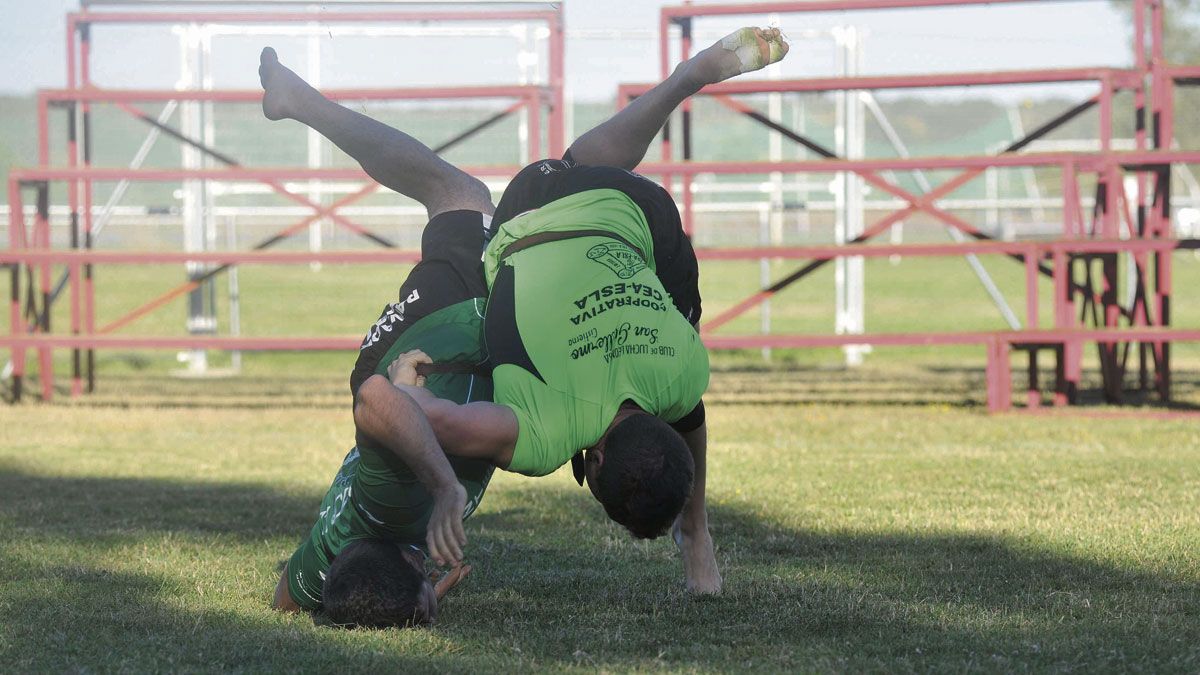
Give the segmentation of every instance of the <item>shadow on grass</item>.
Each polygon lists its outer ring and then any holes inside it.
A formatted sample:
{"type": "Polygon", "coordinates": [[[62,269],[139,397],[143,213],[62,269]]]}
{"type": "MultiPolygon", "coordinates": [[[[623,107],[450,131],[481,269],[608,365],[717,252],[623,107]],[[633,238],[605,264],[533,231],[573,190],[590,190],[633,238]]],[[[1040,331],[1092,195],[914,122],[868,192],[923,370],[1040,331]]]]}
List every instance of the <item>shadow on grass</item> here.
{"type": "Polygon", "coordinates": [[[294,534],[298,542],[306,528],[311,527],[321,498],[320,493],[291,494],[252,484],[109,477],[60,477],[39,475],[0,462],[0,517],[17,525],[36,524],[35,533],[88,540],[115,537],[136,537],[166,532],[188,535],[221,535],[241,540],[260,541],[267,537],[294,534]]]}
{"type": "MultiPolygon", "coordinates": [[[[709,512],[726,583],[723,595],[711,598],[692,598],[679,590],[681,569],[671,546],[631,543],[584,498],[563,494],[555,511],[574,516],[537,525],[574,532],[591,546],[510,548],[503,557],[527,561],[544,583],[522,584],[518,593],[503,593],[504,573],[489,579],[498,597],[478,603],[478,611],[519,619],[520,627],[507,632],[525,654],[540,649],[526,634],[548,631],[567,641],[547,654],[586,665],[618,668],[617,655],[639,654],[650,661],[661,653],[664,665],[725,669],[894,671],[917,670],[1102,670],[1193,671],[1200,664],[1199,579],[1181,574],[1107,563],[1056,550],[1048,544],[972,533],[832,532],[778,527],[743,508],[715,506],[709,512]],[[580,511],[591,512],[587,529],[579,530],[580,511]],[[569,586],[576,602],[562,603],[563,586],[569,586]],[[588,532],[607,532],[607,537],[586,536],[588,532]]],[[[537,541],[520,518],[484,513],[478,518],[487,535],[474,538],[476,545],[506,547],[511,540],[537,541]]],[[[457,623],[447,629],[482,642],[497,629],[457,623]]]]}
{"type": "Polygon", "coordinates": [[[10,539],[25,546],[0,552],[8,577],[0,586],[0,625],[7,623],[9,660],[24,669],[149,670],[302,670],[387,668],[457,670],[541,667],[896,671],[1112,670],[1193,671],[1200,665],[1200,579],[1177,574],[1089,559],[1033,541],[963,533],[831,532],[780,527],[743,508],[717,505],[710,513],[726,580],[725,593],[713,598],[692,598],[682,590],[680,562],[668,541],[634,542],[610,523],[584,490],[525,484],[496,502],[517,505],[502,512],[484,510],[469,522],[470,558],[477,570],[443,608],[442,622],[432,634],[341,632],[279,619],[260,604],[270,589],[246,588],[244,551],[276,536],[301,536],[309,525],[319,495],[291,496],[257,485],[127,479],[60,479],[0,468],[0,515],[10,539]],[[164,543],[200,540],[213,550],[213,561],[169,575],[110,571],[89,560],[93,547],[113,540],[161,551],[164,543]],[[216,576],[227,593],[253,599],[230,608],[230,599],[195,592],[196,586],[216,576]],[[77,560],[37,558],[40,541],[79,549],[77,560]],[[224,539],[234,554],[220,551],[224,539]]]}
{"type": "MultiPolygon", "coordinates": [[[[398,650],[380,630],[353,636],[341,631],[314,628],[306,617],[281,618],[263,606],[260,612],[230,610],[190,594],[175,578],[158,575],[112,571],[86,565],[54,564],[26,570],[5,587],[1,625],[12,645],[0,636],[0,654],[5,654],[6,672],[365,672],[376,668],[388,672],[470,672],[469,658],[451,653],[435,635],[414,635],[398,650]]],[[[0,562],[9,570],[24,563],[0,552],[0,562]]]]}

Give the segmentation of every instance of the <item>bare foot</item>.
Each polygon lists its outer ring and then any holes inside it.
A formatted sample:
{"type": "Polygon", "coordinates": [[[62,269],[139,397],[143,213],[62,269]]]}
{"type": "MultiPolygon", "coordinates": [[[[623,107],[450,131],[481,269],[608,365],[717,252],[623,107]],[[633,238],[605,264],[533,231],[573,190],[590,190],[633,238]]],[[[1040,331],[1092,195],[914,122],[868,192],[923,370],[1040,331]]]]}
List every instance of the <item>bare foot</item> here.
{"type": "Polygon", "coordinates": [[[274,49],[266,46],[260,54],[260,65],[258,71],[261,84],[264,90],[262,105],[264,115],[270,120],[279,120],[287,118],[293,118],[300,99],[307,95],[318,94],[310,85],[292,71],[280,63],[274,49]]]}
{"type": "Polygon", "coordinates": [[[687,78],[699,87],[720,82],[740,74],[754,71],[781,60],[787,54],[789,47],[778,28],[760,28],[746,27],[734,32],[692,57],[685,65],[687,78]]]}

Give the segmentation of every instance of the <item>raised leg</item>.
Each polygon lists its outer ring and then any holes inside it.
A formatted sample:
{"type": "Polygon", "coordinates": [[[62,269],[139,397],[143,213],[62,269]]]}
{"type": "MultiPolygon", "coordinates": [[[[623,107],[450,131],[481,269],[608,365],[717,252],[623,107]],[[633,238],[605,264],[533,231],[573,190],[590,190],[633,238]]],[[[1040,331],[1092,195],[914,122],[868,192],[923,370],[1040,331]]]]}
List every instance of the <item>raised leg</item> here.
{"type": "Polygon", "coordinates": [[[264,89],[263,113],[270,120],[293,119],[316,130],[357,161],[372,178],[384,186],[418,201],[426,207],[429,217],[452,210],[471,210],[490,215],[494,212],[490,192],[484,184],[440,158],[421,142],[402,132],[329,100],[292,71],[280,63],[274,49],[267,47],[260,54],[259,79],[264,89]]]}
{"type": "Polygon", "coordinates": [[[578,138],[571,146],[569,152],[578,163],[593,165],[614,166],[632,170],[643,158],[650,144],[679,104],[708,84],[714,84],[743,73],[760,69],[783,58],[789,48],[778,29],[743,28],[726,37],[678,66],[671,76],[607,120],[578,138]]]}

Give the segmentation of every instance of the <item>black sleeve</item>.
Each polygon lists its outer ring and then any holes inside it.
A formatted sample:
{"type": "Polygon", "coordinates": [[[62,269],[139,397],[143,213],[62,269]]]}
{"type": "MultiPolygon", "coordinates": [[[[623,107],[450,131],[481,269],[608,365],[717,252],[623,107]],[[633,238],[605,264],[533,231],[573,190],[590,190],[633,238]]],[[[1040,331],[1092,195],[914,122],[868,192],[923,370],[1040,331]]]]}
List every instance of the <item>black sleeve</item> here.
{"type": "Polygon", "coordinates": [[[691,412],[679,420],[671,424],[672,428],[681,434],[689,433],[698,429],[705,423],[705,410],[703,400],[701,400],[691,412]]]}

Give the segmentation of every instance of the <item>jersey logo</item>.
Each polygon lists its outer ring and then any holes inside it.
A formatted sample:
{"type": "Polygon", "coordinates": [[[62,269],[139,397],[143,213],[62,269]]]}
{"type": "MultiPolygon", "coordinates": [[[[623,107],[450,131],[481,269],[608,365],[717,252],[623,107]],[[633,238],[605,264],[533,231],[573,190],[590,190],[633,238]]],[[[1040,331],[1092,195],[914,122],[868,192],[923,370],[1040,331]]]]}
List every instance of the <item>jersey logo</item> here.
{"type": "Polygon", "coordinates": [[[368,331],[368,332],[359,351],[365,350],[379,341],[385,332],[390,333],[393,329],[393,324],[404,322],[407,305],[414,303],[420,299],[419,290],[415,288],[404,301],[394,303],[387,308],[383,314],[368,331]]]}
{"type": "Polygon", "coordinates": [[[569,161],[564,159],[565,160],[549,160],[541,162],[538,167],[539,171],[544,175],[548,175],[559,171],[573,168],[575,166],[574,162],[569,161]]]}
{"type": "Polygon", "coordinates": [[[608,243],[598,244],[589,249],[586,254],[589,259],[603,265],[611,270],[621,279],[628,279],[634,276],[639,272],[646,268],[646,264],[638,254],[629,247],[620,243],[608,243]]]}

